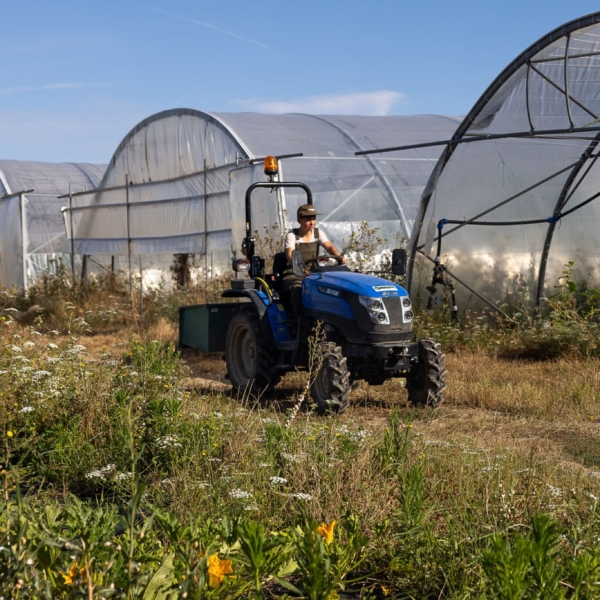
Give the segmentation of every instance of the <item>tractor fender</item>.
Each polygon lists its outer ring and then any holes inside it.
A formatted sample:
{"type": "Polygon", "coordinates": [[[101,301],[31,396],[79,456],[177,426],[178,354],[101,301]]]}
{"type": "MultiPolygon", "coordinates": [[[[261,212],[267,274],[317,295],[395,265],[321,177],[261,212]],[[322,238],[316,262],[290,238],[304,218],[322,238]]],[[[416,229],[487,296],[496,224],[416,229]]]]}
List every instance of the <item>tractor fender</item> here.
{"type": "Polygon", "coordinates": [[[222,292],[221,296],[225,298],[240,297],[246,297],[250,299],[256,310],[260,319],[262,319],[266,312],[266,308],[265,304],[261,298],[255,290],[250,289],[244,290],[229,289],[222,292]]]}
{"type": "Polygon", "coordinates": [[[276,349],[277,345],[269,320],[265,303],[259,295],[256,290],[250,289],[229,289],[222,292],[221,296],[225,298],[240,297],[245,297],[250,299],[252,304],[258,315],[261,328],[263,333],[269,341],[276,349]]]}

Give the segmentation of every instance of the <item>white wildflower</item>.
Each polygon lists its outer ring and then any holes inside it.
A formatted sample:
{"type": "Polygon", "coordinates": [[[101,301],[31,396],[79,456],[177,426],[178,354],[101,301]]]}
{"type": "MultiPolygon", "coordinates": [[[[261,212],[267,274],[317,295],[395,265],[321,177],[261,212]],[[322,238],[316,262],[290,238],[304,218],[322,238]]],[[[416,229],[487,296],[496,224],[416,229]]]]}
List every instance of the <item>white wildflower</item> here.
{"type": "Polygon", "coordinates": [[[85,477],[88,479],[98,479],[103,481],[106,480],[109,475],[116,469],[116,465],[110,464],[100,469],[94,470],[86,474],[85,477]]]}
{"type": "Polygon", "coordinates": [[[46,349],[53,350],[54,350],[58,349],[58,345],[53,343],[49,343],[46,345],[46,349]]]}
{"type": "Polygon", "coordinates": [[[162,449],[173,448],[181,448],[182,446],[177,437],[172,435],[164,435],[166,436],[161,436],[156,439],[156,443],[158,447],[162,449]]]}
{"type": "Polygon", "coordinates": [[[554,497],[559,497],[563,495],[563,490],[557,487],[555,487],[547,483],[547,487],[550,495],[554,497]]]}
{"type": "Polygon", "coordinates": [[[38,370],[33,373],[32,378],[35,382],[36,381],[45,377],[49,377],[52,375],[49,371],[43,370],[38,370]]]}
{"type": "Polygon", "coordinates": [[[117,360],[112,360],[104,363],[105,366],[117,366],[118,362],[117,360]]]}
{"type": "Polygon", "coordinates": [[[34,411],[34,407],[30,406],[24,406],[17,412],[22,413],[29,413],[34,411]]]}
{"type": "Polygon", "coordinates": [[[290,462],[300,462],[300,459],[298,455],[294,455],[286,452],[282,452],[282,457],[286,460],[290,462]]]}
{"type": "Polygon", "coordinates": [[[229,492],[229,494],[232,498],[239,499],[248,499],[252,497],[252,493],[236,488],[229,492]]]}
{"type": "Polygon", "coordinates": [[[285,478],[277,476],[271,476],[273,477],[269,477],[269,482],[270,480],[271,485],[284,485],[288,483],[288,480],[285,478]]]}
{"type": "Polygon", "coordinates": [[[114,478],[117,481],[122,481],[131,479],[133,477],[133,473],[129,472],[120,472],[122,473],[117,473],[114,478]]]}
{"type": "Polygon", "coordinates": [[[9,345],[8,348],[10,350],[13,352],[18,353],[22,352],[21,348],[13,344],[14,345],[9,345]]]}
{"type": "Polygon", "coordinates": [[[77,352],[86,350],[86,347],[82,345],[77,344],[72,347],[73,352],[74,351],[78,351],[77,352]]]}
{"type": "Polygon", "coordinates": [[[45,361],[52,364],[62,362],[62,359],[57,357],[47,357],[45,361]]]}
{"type": "Polygon", "coordinates": [[[26,341],[23,345],[25,346],[23,347],[32,347],[36,346],[35,342],[30,341],[26,341]]]}
{"type": "Polygon", "coordinates": [[[302,493],[292,493],[287,495],[290,497],[308,501],[312,500],[313,498],[310,494],[302,493]]]}
{"type": "Polygon", "coordinates": [[[32,331],[31,334],[37,336],[41,336],[42,334],[40,332],[36,331],[32,331]]]}

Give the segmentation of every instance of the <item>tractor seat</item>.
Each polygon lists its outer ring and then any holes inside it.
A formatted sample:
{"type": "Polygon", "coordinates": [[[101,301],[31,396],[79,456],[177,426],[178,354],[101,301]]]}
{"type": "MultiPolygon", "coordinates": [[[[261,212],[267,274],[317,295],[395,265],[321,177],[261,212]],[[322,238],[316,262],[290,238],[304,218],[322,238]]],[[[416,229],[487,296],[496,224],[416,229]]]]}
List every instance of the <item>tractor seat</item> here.
{"type": "Polygon", "coordinates": [[[289,268],[285,252],[280,252],[275,254],[273,259],[272,280],[272,286],[280,295],[282,291],[282,285],[283,275],[284,271],[289,268]]]}

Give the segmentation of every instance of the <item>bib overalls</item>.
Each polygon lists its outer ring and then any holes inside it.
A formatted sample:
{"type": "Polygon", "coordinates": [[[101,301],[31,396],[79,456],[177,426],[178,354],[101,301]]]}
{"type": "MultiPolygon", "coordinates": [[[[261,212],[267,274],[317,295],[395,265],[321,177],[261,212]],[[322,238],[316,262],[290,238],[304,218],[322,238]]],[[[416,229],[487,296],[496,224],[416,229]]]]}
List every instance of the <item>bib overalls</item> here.
{"type": "MultiPolygon", "coordinates": [[[[298,317],[303,314],[302,291],[302,282],[304,277],[294,275],[292,268],[288,268],[283,272],[282,286],[284,291],[289,292],[295,316],[298,317]]],[[[309,259],[314,259],[318,257],[319,253],[319,236],[318,227],[313,230],[314,242],[304,242],[298,241],[299,237],[299,229],[296,228],[292,230],[296,237],[296,241],[295,250],[299,250],[302,254],[302,260],[305,264],[309,259]]]]}

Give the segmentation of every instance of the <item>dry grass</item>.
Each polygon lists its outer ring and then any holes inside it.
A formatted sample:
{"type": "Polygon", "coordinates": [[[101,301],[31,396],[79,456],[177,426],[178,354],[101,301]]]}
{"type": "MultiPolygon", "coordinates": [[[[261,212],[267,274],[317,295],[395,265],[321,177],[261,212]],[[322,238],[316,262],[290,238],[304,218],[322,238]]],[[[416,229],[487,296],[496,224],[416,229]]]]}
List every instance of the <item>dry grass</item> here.
{"type": "MultiPolygon", "coordinates": [[[[472,352],[458,352],[447,355],[448,389],[444,405],[436,411],[414,411],[407,404],[402,380],[389,381],[382,386],[375,387],[364,384],[353,394],[349,411],[338,419],[342,422],[351,421],[370,428],[383,427],[394,407],[400,408],[408,419],[413,419],[416,430],[431,439],[475,444],[490,450],[507,447],[524,456],[534,453],[547,459],[563,461],[566,468],[600,468],[600,359],[562,358],[548,361],[510,360],[472,352]]],[[[201,395],[207,392],[227,393],[226,366],[220,355],[207,355],[187,350],[182,357],[190,372],[187,386],[201,395]]],[[[108,350],[117,357],[128,349],[128,338],[136,336],[136,328],[129,327],[117,334],[84,335],[81,340],[92,357],[108,350]]],[[[302,379],[296,372],[287,375],[277,389],[273,403],[278,410],[285,410],[298,394],[302,379]]],[[[150,337],[169,343],[175,343],[178,335],[176,325],[161,318],[148,332],[150,337]]],[[[265,407],[271,403],[264,398],[259,405],[265,407]]]]}
{"type": "MultiPolygon", "coordinates": [[[[475,445],[489,450],[510,448],[524,457],[533,454],[546,460],[559,461],[569,470],[600,468],[600,359],[587,360],[563,358],[550,361],[510,360],[468,352],[459,352],[447,355],[448,389],[444,405],[436,411],[415,411],[408,406],[402,381],[390,381],[382,386],[375,387],[364,384],[352,395],[351,407],[346,414],[338,418],[341,422],[352,421],[370,429],[384,427],[394,406],[400,408],[407,419],[412,419],[416,430],[428,439],[475,445]]],[[[201,391],[211,390],[226,391],[225,366],[220,356],[189,353],[184,359],[192,373],[191,387],[201,391]]],[[[299,387],[298,375],[289,373],[279,386],[275,401],[292,400],[299,387]]]]}

